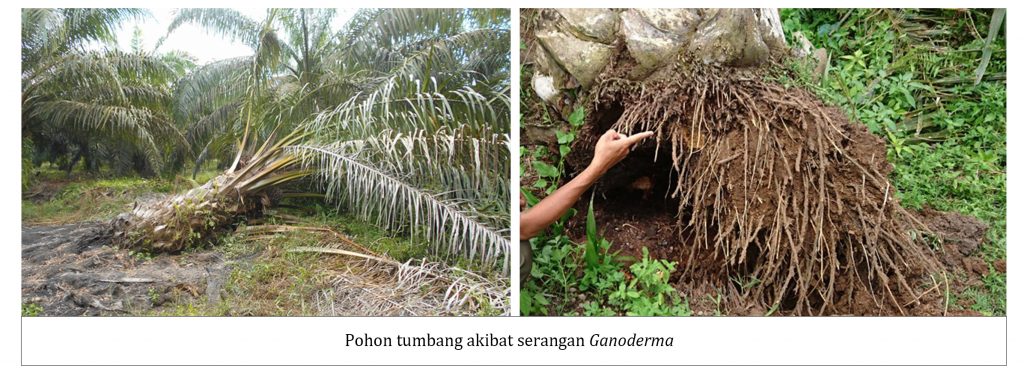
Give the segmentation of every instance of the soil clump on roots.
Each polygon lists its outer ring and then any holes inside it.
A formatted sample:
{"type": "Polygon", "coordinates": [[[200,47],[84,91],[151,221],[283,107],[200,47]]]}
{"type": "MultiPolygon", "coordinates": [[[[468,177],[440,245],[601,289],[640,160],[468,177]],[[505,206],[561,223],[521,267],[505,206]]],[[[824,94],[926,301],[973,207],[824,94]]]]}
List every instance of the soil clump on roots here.
{"type": "MultiPolygon", "coordinates": [[[[680,262],[676,283],[694,305],[700,296],[722,296],[732,314],[760,314],[775,311],[799,315],[947,315],[951,276],[942,243],[948,232],[930,228],[938,218],[924,218],[901,207],[887,176],[893,169],[886,159],[886,143],[837,108],[825,105],[810,92],[765,79],[777,68],[724,68],[701,65],[664,70],[641,82],[626,79],[630,66],[609,67],[590,91],[589,117],[570,153],[569,172],[582,170],[591,159],[595,140],[609,128],[627,134],[650,130],[657,135],[637,146],[630,156],[598,182],[594,209],[615,249],[629,249],[640,244],[651,248],[652,256],[680,262]]],[[[957,244],[981,241],[984,230],[961,233],[957,244]]],[[[582,220],[576,219],[570,226],[582,230],[582,220]]]]}

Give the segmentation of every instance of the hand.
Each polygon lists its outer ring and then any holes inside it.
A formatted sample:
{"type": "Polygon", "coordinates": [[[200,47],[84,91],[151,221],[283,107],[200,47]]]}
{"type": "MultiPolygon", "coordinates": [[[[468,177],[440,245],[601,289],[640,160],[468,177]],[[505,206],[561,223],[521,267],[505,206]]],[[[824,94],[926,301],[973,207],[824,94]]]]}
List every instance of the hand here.
{"type": "Polygon", "coordinates": [[[653,136],[655,132],[649,131],[638,133],[628,137],[619,133],[613,129],[610,129],[599,139],[595,146],[595,153],[592,161],[590,167],[594,168],[602,174],[626,157],[629,153],[632,146],[642,140],[653,136]]]}

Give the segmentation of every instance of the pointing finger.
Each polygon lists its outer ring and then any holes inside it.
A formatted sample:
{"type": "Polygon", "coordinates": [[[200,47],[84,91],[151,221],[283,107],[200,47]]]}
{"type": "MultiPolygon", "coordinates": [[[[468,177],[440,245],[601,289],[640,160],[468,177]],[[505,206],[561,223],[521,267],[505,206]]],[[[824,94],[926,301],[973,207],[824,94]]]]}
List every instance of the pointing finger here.
{"type": "Polygon", "coordinates": [[[650,137],[654,135],[654,131],[646,131],[644,132],[638,133],[630,136],[626,138],[626,141],[631,144],[634,144],[642,140],[650,137]]]}

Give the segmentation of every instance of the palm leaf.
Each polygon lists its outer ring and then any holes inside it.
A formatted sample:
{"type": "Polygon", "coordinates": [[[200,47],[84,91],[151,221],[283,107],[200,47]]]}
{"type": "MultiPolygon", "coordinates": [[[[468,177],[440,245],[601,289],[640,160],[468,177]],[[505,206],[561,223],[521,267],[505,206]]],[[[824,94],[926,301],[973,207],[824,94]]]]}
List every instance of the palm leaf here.
{"type": "Polygon", "coordinates": [[[510,248],[507,229],[499,230],[490,228],[477,219],[473,213],[462,208],[455,202],[446,202],[439,199],[435,195],[407,183],[372,164],[360,160],[342,151],[324,146],[306,145],[298,145],[287,148],[301,157],[303,164],[316,172],[329,196],[345,201],[363,217],[376,219],[381,225],[393,228],[409,225],[414,234],[424,236],[432,245],[433,250],[448,256],[458,255],[471,259],[479,259],[486,264],[496,265],[499,261],[504,269],[508,267],[508,252],[510,248]]]}

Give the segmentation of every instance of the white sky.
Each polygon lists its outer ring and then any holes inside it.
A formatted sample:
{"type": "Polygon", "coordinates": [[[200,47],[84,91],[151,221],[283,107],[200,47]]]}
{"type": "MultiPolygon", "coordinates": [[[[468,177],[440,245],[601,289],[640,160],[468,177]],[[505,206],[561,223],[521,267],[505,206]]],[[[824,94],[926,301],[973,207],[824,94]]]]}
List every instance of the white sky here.
{"type": "MultiPolygon", "coordinates": [[[[252,49],[240,42],[233,42],[214,33],[209,33],[202,28],[193,24],[187,23],[177,28],[164,42],[158,51],[163,52],[175,50],[180,50],[188,52],[197,58],[200,65],[222,59],[234,57],[252,55],[252,49]]],[[[124,50],[129,50],[133,32],[136,26],[141,29],[144,49],[151,51],[159,40],[166,35],[168,27],[173,19],[173,9],[166,8],[148,9],[152,16],[137,22],[127,22],[123,24],[123,28],[117,35],[120,48],[124,50]]],[[[352,9],[339,9],[332,26],[333,30],[338,30],[346,22],[356,10],[352,9]]],[[[267,8],[235,8],[245,15],[256,20],[261,20],[265,18],[267,8]]]]}

